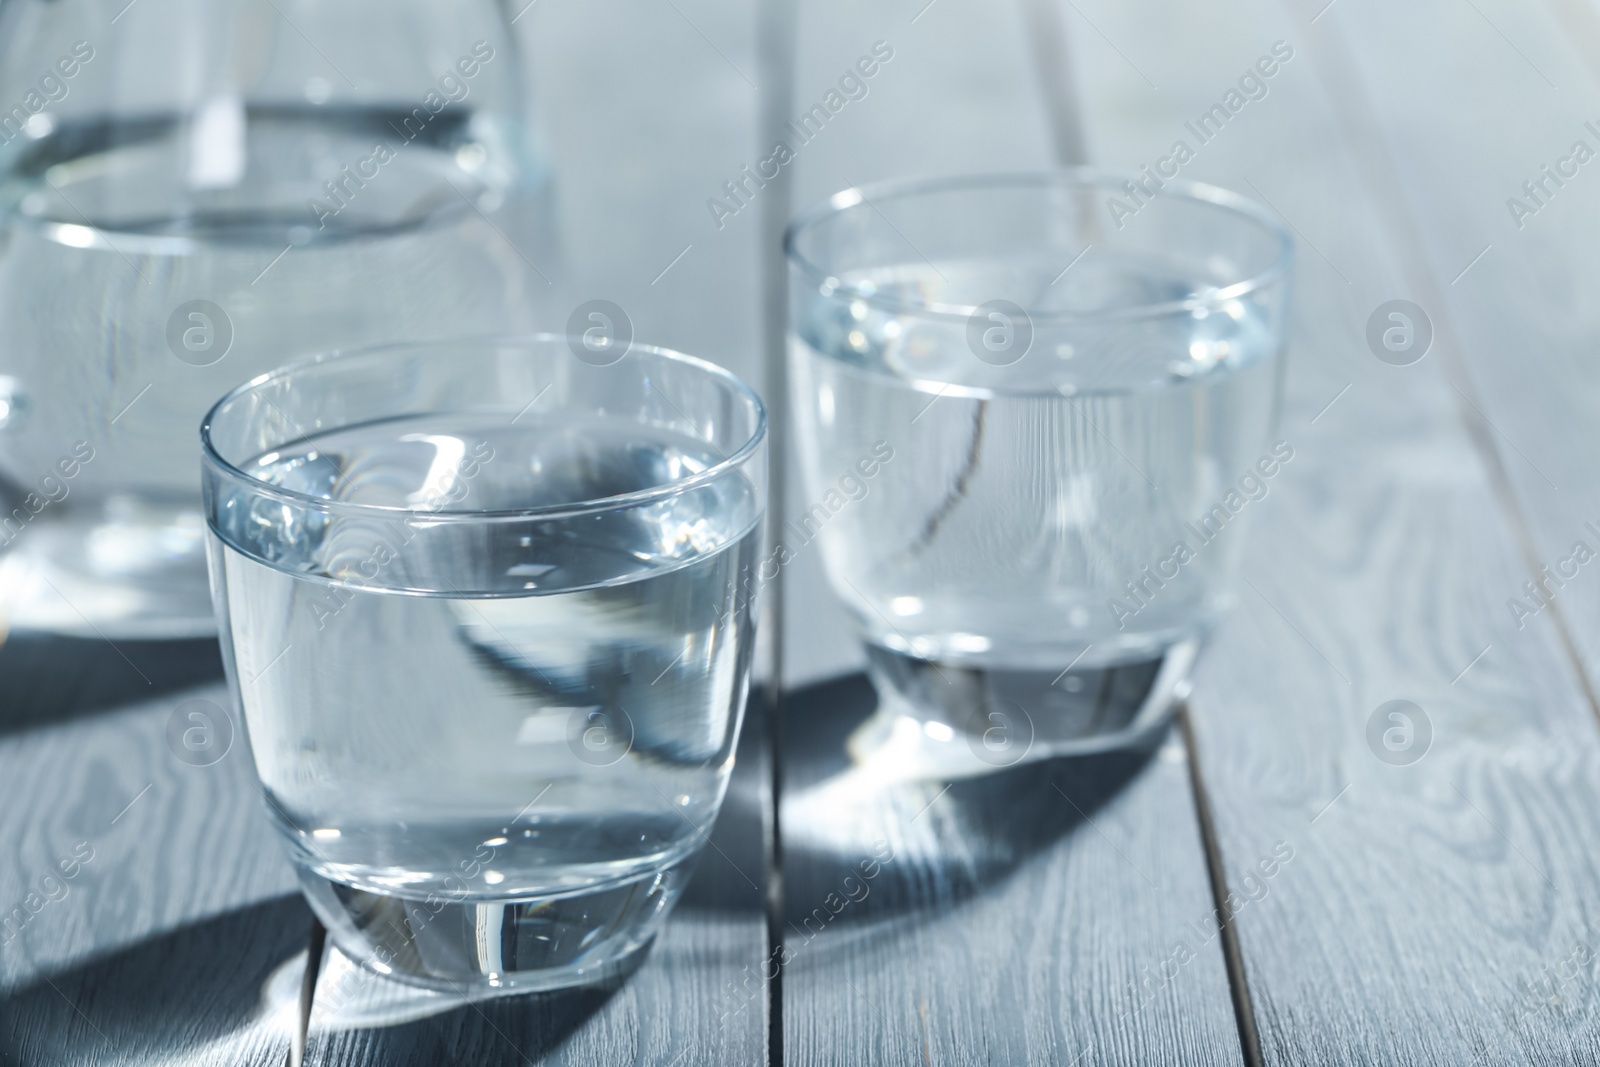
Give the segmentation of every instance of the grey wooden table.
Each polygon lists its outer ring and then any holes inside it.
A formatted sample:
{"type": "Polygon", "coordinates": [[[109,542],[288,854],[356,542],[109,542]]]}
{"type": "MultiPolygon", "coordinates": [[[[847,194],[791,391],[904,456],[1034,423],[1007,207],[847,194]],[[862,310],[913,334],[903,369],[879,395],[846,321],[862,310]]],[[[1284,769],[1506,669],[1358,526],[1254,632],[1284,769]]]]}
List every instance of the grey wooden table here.
{"type": "MultiPolygon", "coordinates": [[[[714,358],[759,384],[781,412],[782,278],[775,237],[789,213],[842,187],[909,173],[1037,168],[1080,158],[1130,168],[1157,158],[1279,41],[1293,56],[1184,170],[1268,202],[1298,236],[1295,318],[1281,435],[1296,453],[1257,508],[1241,604],[1205,653],[1181,724],[1151,752],[1028,766],[980,780],[901,784],[841,805],[828,788],[844,768],[843,737],[873,706],[852,640],[812,553],[786,567],[767,607],[772,666],[752,710],[727,808],[686,901],[642,968],[619,986],[470,1006],[404,992],[319,952],[306,1062],[321,1064],[1383,1064],[1589,1064],[1600,1062],[1600,566],[1571,563],[1577,541],[1600,551],[1599,368],[1600,172],[1592,162],[1533,201],[1523,189],[1600,126],[1600,9],[1591,1],[1226,0],[857,0],[539,0],[518,17],[562,203],[562,307],[599,295],[626,307],[638,337],[714,358]],[[775,180],[720,225],[705,203],[880,40],[894,56],[775,180]],[[1435,331],[1427,358],[1402,368],[1375,359],[1365,339],[1368,317],[1393,298],[1421,304],[1435,331]],[[1402,697],[1423,708],[1432,742],[1403,766],[1379,759],[1366,738],[1374,709],[1402,697]],[[863,860],[878,868],[871,895],[822,924],[808,920],[863,860]]],[[[222,699],[215,649],[205,643],[110,647],[13,634],[0,653],[0,915],[28,913],[0,944],[0,1064],[283,1063],[298,1025],[311,924],[239,757],[192,768],[165,746],[165,721],[184,699],[222,699]],[[74,877],[42,881],[68,858],[74,877]]],[[[780,499],[792,512],[809,505],[793,475],[780,499]]]]}

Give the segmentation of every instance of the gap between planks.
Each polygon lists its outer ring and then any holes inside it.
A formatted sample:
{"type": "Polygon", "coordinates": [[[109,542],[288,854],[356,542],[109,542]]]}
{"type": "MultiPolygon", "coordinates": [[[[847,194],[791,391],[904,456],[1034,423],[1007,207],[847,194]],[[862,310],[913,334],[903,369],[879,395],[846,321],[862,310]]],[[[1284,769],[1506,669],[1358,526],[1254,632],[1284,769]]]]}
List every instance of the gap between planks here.
{"type": "Polygon", "coordinates": [[[303,1067],[309,1039],[310,1025],[317,986],[326,946],[326,930],[320,920],[314,917],[308,939],[306,964],[298,1003],[299,1015],[287,1059],[287,1067],[303,1067]]]}
{"type": "MultiPolygon", "coordinates": [[[[775,543],[787,510],[789,381],[786,353],[789,279],[781,241],[793,203],[791,168],[780,168],[761,204],[758,255],[761,275],[763,374],[768,410],[768,488],[769,542],[775,543]]],[[[767,960],[778,961],[766,980],[766,1042],[768,1067],[783,1067],[783,987],[784,906],[781,820],[785,645],[785,570],[781,566],[766,592],[765,618],[771,650],[770,677],[762,703],[769,777],[765,808],[766,906],[767,960]]],[[[792,105],[797,50],[797,0],[770,0],[757,5],[759,88],[758,138],[761,145],[780,142],[792,105]]]]}
{"type": "Polygon", "coordinates": [[[1264,1060],[1241,950],[1231,908],[1228,904],[1229,890],[1219,842],[1211,812],[1209,797],[1204,784],[1193,726],[1187,702],[1179,704],[1175,717],[1185,748],[1196,819],[1206,863],[1209,884],[1218,921],[1221,944],[1245,1067],[1262,1067],[1264,1060]]]}

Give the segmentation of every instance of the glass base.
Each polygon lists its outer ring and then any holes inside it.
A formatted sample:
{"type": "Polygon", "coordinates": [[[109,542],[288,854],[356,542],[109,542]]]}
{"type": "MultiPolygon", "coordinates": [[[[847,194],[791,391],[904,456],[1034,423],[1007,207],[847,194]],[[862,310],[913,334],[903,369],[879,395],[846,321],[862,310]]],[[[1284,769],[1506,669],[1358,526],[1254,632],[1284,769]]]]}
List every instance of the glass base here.
{"type": "Polygon", "coordinates": [[[986,668],[922,660],[869,642],[866,647],[869,673],[880,699],[878,712],[852,735],[849,751],[858,762],[881,761],[888,751],[901,766],[917,766],[926,774],[952,776],[981,773],[1031,760],[1077,756],[1140,747],[1166,729],[1177,703],[1187,694],[1188,676],[1198,651],[1198,637],[1173,644],[1155,657],[1125,663],[1059,670],[986,668]]]}
{"type": "Polygon", "coordinates": [[[693,855],[666,868],[627,880],[560,895],[501,900],[452,899],[447,891],[416,897],[373,893],[333,881],[302,867],[299,879],[308,901],[342,953],[365,968],[412,985],[467,996],[545,991],[608,981],[631,970],[659,930],[688,881],[693,855]]]}
{"type": "Polygon", "coordinates": [[[10,629],[94,638],[153,640],[196,638],[215,635],[216,627],[205,560],[205,528],[198,502],[165,503],[118,495],[93,508],[49,505],[26,523],[0,558],[0,612],[10,629]]]}

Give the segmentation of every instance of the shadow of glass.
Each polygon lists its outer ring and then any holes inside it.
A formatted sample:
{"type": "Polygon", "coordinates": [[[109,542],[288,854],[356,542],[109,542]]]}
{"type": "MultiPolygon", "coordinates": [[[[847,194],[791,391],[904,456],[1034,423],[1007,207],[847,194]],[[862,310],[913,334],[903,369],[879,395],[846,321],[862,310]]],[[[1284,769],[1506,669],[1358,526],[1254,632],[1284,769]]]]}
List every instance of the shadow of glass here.
{"type": "Polygon", "coordinates": [[[404,985],[355,968],[336,950],[331,950],[319,985],[305,1061],[306,1067],[352,1063],[417,1064],[470,1063],[487,1067],[533,1063],[556,1049],[606,1005],[649,956],[648,945],[621,962],[608,980],[577,988],[509,996],[468,998],[404,985]]]}
{"type": "Polygon", "coordinates": [[[770,697],[762,688],[751,688],[733,769],[721,811],[697,860],[693,874],[675,913],[690,914],[701,912],[752,917],[763,923],[765,914],[767,797],[770,791],[770,767],[766,723],[771,710],[770,697]]]}
{"type": "Polygon", "coordinates": [[[298,894],[276,898],[199,922],[77,965],[0,994],[0,1062],[40,1067],[102,1061],[130,1065],[182,1062],[283,1063],[298,1009],[293,998],[281,1004],[263,994],[267,979],[283,962],[304,951],[312,916],[298,894]]]}
{"type": "Polygon", "coordinates": [[[110,641],[18,632],[0,643],[0,675],[6,683],[0,690],[0,735],[79,718],[224,679],[219,644],[214,638],[160,641],[110,641]]]}
{"type": "MultiPolygon", "coordinates": [[[[176,1063],[284,1064],[299,1020],[299,1000],[311,914],[298,893],[211,918],[0,993],[0,1063],[50,1067],[112,1061],[122,1067],[176,1063]]],[[[471,1001],[401,985],[362,971],[342,1012],[328,1012],[321,1002],[331,976],[325,972],[305,1064],[380,1063],[522,1065],[556,1048],[608,1001],[649,954],[646,948],[627,959],[609,981],[575,990],[471,1001]]]]}
{"type": "Polygon", "coordinates": [[[906,778],[884,779],[853,763],[846,749],[850,735],[877,710],[877,697],[866,677],[858,675],[809,687],[792,694],[785,704],[783,761],[785,792],[781,821],[786,935],[794,937],[882,918],[948,908],[998,885],[1028,860],[1079,829],[1141,772],[1166,734],[1160,732],[1136,749],[1027,762],[956,780],[906,778]]]}

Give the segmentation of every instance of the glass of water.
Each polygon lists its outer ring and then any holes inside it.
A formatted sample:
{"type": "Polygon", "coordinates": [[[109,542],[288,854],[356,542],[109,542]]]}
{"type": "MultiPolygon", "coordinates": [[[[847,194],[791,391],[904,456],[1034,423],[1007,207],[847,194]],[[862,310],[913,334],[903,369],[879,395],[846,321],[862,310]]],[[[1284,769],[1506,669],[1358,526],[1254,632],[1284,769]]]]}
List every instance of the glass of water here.
{"type": "Polygon", "coordinates": [[[932,760],[979,766],[1126,746],[1165,724],[1207,628],[1230,603],[1244,525],[1294,451],[1274,440],[1292,247],[1284,228],[1257,204],[1197,183],[1079,172],[921,180],[844,191],[792,223],[785,240],[791,271],[791,358],[798,443],[810,505],[781,531],[791,555],[818,540],[832,585],[858,625],[883,707],[857,744],[908,737],[932,760]]]}
{"type": "Polygon", "coordinates": [[[213,632],[192,427],[221,392],[293,359],[359,343],[534,330],[553,260],[548,177],[526,122],[524,76],[505,4],[493,0],[343,0],[337,3],[7,0],[0,2],[0,611],[12,628],[118,639],[192,638],[213,632]]]}
{"type": "Polygon", "coordinates": [[[765,484],[765,414],[756,394],[726,371],[684,355],[640,346],[596,349],[579,338],[543,336],[385,346],[299,364],[258,378],[221,399],[202,425],[203,477],[212,580],[227,667],[264,794],[313,908],[347,955],[381,973],[444,990],[539,990],[603,978],[650,941],[680,893],[723,800],[748,688],[765,484]]]}

